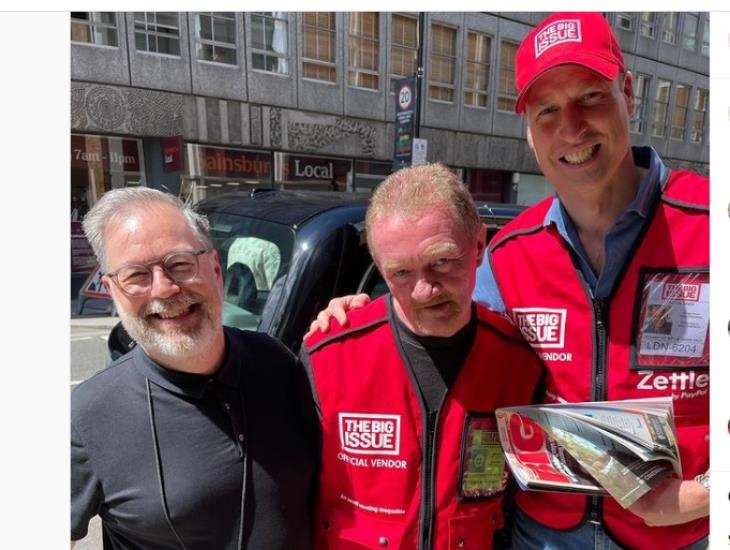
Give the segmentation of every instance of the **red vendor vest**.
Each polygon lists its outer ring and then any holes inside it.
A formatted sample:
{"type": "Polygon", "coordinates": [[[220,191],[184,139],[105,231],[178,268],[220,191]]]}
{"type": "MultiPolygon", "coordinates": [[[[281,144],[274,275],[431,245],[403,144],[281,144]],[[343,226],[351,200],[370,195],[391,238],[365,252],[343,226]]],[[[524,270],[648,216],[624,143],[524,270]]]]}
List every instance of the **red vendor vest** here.
{"type": "MultiPolygon", "coordinates": [[[[508,314],[548,367],[545,401],[563,400],[572,402],[672,396],[684,479],[691,479],[709,468],[709,180],[691,172],[673,170],[638,242],[608,301],[594,301],[555,224],[542,225],[553,198],[538,203],[505,227],[490,244],[489,260],[508,314]]],[[[517,503],[532,518],[555,529],[572,529],[588,519],[601,521],[608,533],[620,544],[631,549],[682,548],[708,535],[708,518],[670,527],[648,527],[640,518],[620,507],[612,498],[601,498],[591,507],[589,498],[558,493],[518,492],[517,503]]]]}
{"type": "Polygon", "coordinates": [[[395,318],[388,295],[361,309],[348,312],[349,324],[345,329],[334,326],[328,334],[317,333],[306,341],[302,357],[311,370],[320,406],[322,429],[322,460],[315,528],[315,547],[319,550],[341,550],[371,548],[406,549],[491,549],[494,530],[503,525],[501,502],[508,472],[500,449],[493,411],[500,406],[530,403],[543,368],[513,326],[504,318],[477,305],[477,327],[474,343],[457,378],[449,390],[436,419],[426,421],[421,398],[392,326],[395,318]]]}

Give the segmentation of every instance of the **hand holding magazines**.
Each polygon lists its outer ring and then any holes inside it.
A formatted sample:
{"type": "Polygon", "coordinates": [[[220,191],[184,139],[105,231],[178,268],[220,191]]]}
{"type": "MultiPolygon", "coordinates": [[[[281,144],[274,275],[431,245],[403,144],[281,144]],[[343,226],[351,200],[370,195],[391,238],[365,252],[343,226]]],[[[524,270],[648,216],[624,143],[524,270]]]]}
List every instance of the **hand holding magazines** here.
{"type": "Polygon", "coordinates": [[[572,492],[590,494],[609,494],[624,507],[628,507],[673,472],[681,477],[681,466],[677,446],[671,397],[652,399],[523,406],[497,409],[496,414],[500,439],[508,464],[520,487],[524,489],[572,492]]]}

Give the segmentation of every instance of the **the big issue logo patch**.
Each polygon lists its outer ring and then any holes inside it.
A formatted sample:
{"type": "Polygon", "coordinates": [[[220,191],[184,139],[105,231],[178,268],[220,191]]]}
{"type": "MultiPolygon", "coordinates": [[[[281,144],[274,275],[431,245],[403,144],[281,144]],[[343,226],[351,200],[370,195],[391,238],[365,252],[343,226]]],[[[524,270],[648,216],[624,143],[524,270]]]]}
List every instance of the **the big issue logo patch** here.
{"type": "Polygon", "coordinates": [[[535,57],[536,59],[551,47],[568,42],[581,42],[582,38],[580,20],[574,19],[567,19],[553,22],[535,35],[534,43],[535,57]]]}
{"type": "MultiPolygon", "coordinates": [[[[567,309],[553,308],[530,307],[526,308],[516,308],[512,309],[514,322],[527,342],[534,348],[538,350],[555,350],[564,348],[567,313],[567,309]]],[[[572,361],[572,353],[550,352],[541,352],[539,354],[543,360],[554,361],[572,361]]]]}
{"type": "Polygon", "coordinates": [[[388,414],[373,414],[341,412],[339,418],[340,441],[342,450],[353,454],[366,455],[400,455],[400,435],[401,419],[400,415],[388,414]]]}

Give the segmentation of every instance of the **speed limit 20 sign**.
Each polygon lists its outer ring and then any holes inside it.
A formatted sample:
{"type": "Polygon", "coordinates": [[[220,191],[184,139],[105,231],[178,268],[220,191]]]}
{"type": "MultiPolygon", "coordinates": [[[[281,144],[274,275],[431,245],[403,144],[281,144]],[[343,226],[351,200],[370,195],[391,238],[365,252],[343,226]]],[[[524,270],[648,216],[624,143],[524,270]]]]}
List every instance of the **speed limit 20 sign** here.
{"type": "Polygon", "coordinates": [[[404,111],[409,109],[411,105],[413,98],[413,92],[412,88],[408,85],[404,85],[400,90],[398,96],[398,105],[400,110],[404,111]]]}

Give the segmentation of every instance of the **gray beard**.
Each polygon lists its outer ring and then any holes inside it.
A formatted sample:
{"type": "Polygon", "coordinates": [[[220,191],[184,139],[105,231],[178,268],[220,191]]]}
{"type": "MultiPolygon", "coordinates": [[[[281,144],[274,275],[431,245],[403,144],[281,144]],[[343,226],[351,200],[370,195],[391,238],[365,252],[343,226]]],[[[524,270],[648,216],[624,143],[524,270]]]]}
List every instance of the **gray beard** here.
{"type": "Polygon", "coordinates": [[[208,304],[204,303],[202,297],[195,293],[183,292],[167,300],[153,300],[138,315],[119,309],[119,316],[126,331],[145,351],[149,355],[170,357],[178,359],[199,354],[214,343],[217,333],[217,323],[214,319],[208,304]],[[146,317],[151,314],[164,312],[168,310],[177,310],[189,307],[194,304],[199,304],[203,314],[201,325],[190,330],[177,330],[170,332],[162,333],[158,331],[147,321],[146,317]]]}

